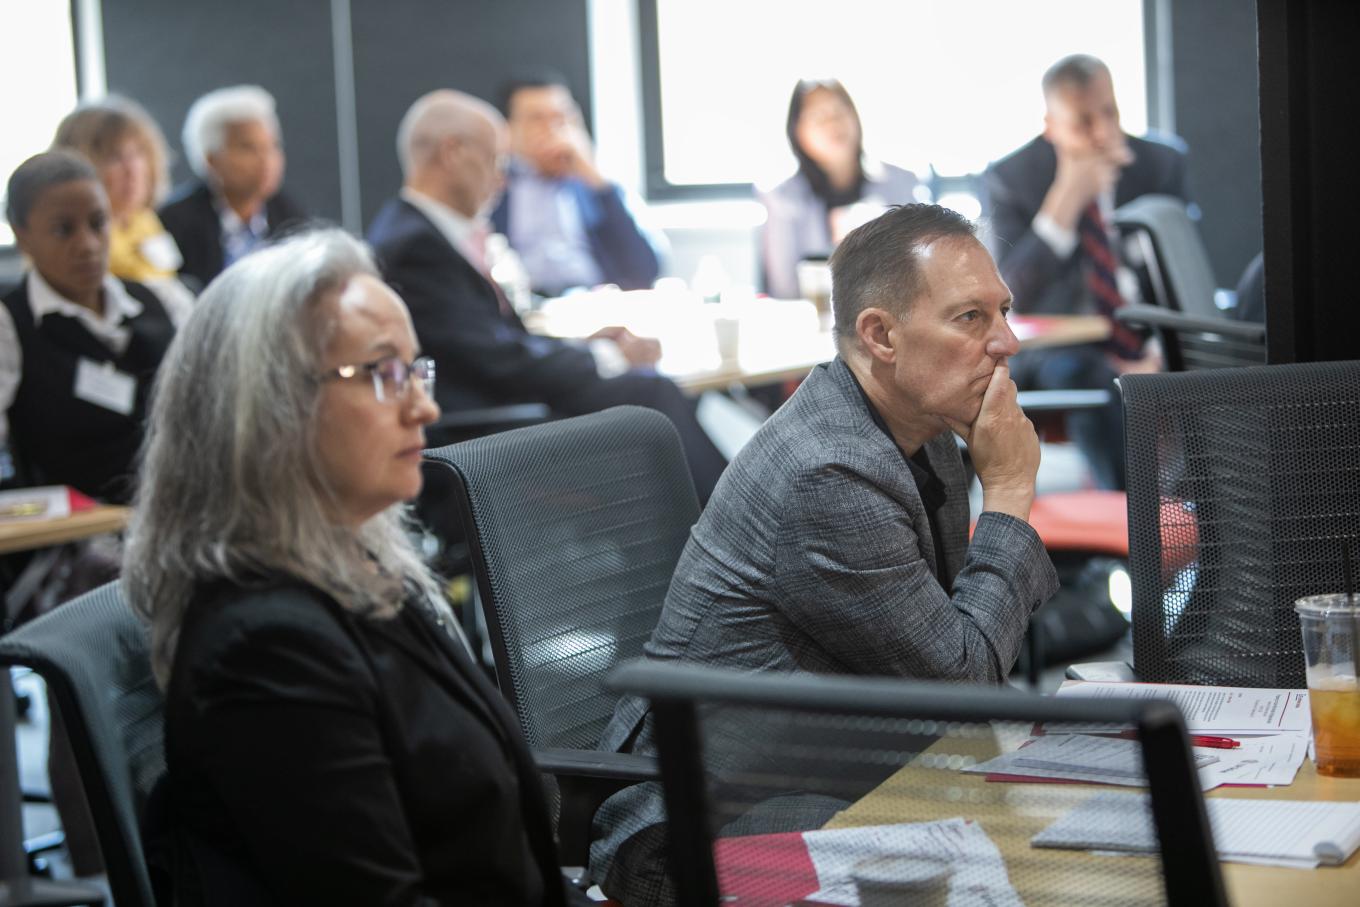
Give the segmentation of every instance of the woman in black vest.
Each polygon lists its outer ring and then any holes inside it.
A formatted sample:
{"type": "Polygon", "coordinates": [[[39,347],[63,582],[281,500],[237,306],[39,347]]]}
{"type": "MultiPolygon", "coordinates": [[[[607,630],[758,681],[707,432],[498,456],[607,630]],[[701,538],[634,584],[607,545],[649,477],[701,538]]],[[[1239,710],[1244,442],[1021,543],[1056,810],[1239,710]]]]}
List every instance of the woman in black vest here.
{"type": "Polygon", "coordinates": [[[8,423],[8,441],[28,484],[65,484],[101,501],[124,502],[130,498],[133,461],[140,444],[148,389],[175,329],[158,297],[140,285],[118,280],[108,273],[110,204],[94,169],[86,159],[70,151],[52,151],[29,158],[14,171],[7,186],[7,217],[31,266],[20,285],[3,297],[0,324],[0,442],[4,442],[8,423]]]}

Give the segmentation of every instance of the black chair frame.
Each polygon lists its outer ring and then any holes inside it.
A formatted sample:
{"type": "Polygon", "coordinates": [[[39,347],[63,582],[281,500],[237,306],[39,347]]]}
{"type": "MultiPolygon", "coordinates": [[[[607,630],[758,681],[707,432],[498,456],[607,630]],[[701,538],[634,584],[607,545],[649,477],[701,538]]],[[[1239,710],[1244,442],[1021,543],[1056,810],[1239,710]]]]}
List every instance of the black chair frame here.
{"type": "Polygon", "coordinates": [[[1063,722],[1123,722],[1136,726],[1148,777],[1153,818],[1161,848],[1168,905],[1179,907],[1226,904],[1226,896],[1183,718],[1174,704],[1153,700],[1069,700],[977,687],[877,678],[730,672],[707,667],[636,660],[618,667],[607,683],[617,691],[646,697],[652,702],[671,837],[672,868],[680,904],[718,907],[720,896],[714,863],[707,783],[702,762],[701,731],[695,703],[700,702],[834,714],[845,713],[886,718],[968,722],[997,720],[1063,722]]]}

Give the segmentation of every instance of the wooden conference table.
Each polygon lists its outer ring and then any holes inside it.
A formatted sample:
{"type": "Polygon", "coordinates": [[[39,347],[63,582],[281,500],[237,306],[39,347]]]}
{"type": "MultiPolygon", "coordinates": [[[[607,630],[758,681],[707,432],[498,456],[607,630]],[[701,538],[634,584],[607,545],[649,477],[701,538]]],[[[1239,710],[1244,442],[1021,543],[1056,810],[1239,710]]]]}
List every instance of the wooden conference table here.
{"type": "Polygon", "coordinates": [[[127,523],[130,511],[126,506],[99,505],[89,510],[77,512],[64,517],[49,519],[17,520],[0,522],[0,554],[41,549],[123,529],[127,523]]]}
{"type": "MultiPolygon", "coordinates": [[[[657,368],[690,394],[727,389],[735,385],[754,386],[797,380],[836,354],[829,326],[809,301],[753,298],[740,303],[706,304],[690,293],[664,290],[584,293],[549,301],[524,319],[531,330],[552,336],[584,337],[606,326],[623,325],[639,335],[660,339],[663,353],[657,368]],[[718,349],[718,321],[736,322],[736,355],[723,356],[718,349]]],[[[1109,322],[1100,315],[1054,316],[1012,316],[1010,321],[1023,349],[1097,342],[1109,337],[1109,322]]]]}
{"type": "MultiPolygon", "coordinates": [[[[1161,903],[1160,861],[1144,857],[1095,855],[1077,851],[1037,850],[1029,846],[1030,839],[1077,804],[1097,792],[1116,788],[1081,784],[1035,784],[986,781],[981,775],[951,771],[946,794],[929,802],[920,791],[942,789],[942,770],[908,764],[875,790],[832,819],[827,829],[931,820],[959,816],[979,822],[1002,854],[1012,884],[1026,905],[1083,903],[1083,893],[1093,902],[1105,891],[1134,902],[1161,903]]],[[[1351,907],[1360,901],[1360,851],[1341,866],[1308,870],[1224,862],[1220,864],[1230,905],[1237,907],[1262,907],[1294,904],[1304,907],[1351,907]]],[[[1318,776],[1311,760],[1306,758],[1293,783],[1286,787],[1219,787],[1205,796],[1248,799],[1360,801],[1360,780],[1318,776]]],[[[999,753],[995,740],[950,739],[948,752],[986,760],[999,753]]]]}

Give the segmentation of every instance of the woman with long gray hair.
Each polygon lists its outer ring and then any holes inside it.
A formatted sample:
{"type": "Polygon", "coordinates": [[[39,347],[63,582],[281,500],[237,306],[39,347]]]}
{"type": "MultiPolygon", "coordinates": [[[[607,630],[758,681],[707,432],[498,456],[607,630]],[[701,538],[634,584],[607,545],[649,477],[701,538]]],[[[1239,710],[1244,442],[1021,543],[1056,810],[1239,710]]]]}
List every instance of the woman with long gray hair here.
{"type": "Polygon", "coordinates": [[[365,246],[336,229],[297,236],[241,259],[209,286],[167,354],[156,389],[124,566],[126,593],[151,624],[153,670],[166,692],[166,809],[177,903],[443,904],[448,903],[562,904],[566,901],[539,779],[511,713],[468,655],[437,586],[406,533],[404,502],[419,493],[423,427],[436,418],[433,362],[420,357],[407,309],[379,279],[365,246]]]}

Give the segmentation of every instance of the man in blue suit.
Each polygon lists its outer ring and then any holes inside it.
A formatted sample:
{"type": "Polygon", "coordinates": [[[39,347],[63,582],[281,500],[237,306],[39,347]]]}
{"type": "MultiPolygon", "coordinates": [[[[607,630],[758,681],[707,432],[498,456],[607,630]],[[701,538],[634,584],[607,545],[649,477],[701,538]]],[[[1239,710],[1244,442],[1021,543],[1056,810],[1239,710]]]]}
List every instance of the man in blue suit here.
{"type": "Polygon", "coordinates": [[[506,236],[524,264],[536,292],[556,296],[573,287],[615,284],[624,289],[649,288],[658,277],[665,238],[640,227],[634,211],[641,203],[630,201],[620,186],[606,179],[595,166],[593,148],[579,109],[561,76],[547,71],[513,80],[502,89],[502,109],[508,121],[511,154],[504,193],[492,214],[493,228],[506,236]]]}
{"type": "Polygon", "coordinates": [[[651,371],[661,352],[655,341],[634,336],[624,328],[611,328],[585,341],[530,335],[497,286],[489,279],[484,259],[485,215],[501,186],[500,163],[505,145],[504,121],[492,106],[461,92],[440,89],[417,100],[400,123],[397,145],[405,178],[401,193],[382,208],[367,231],[385,278],[407,303],[422,352],[438,362],[437,401],[446,412],[522,402],[541,402],[562,415],[582,414],[624,404],[644,405],[666,414],[678,429],[700,498],[706,501],[726,463],[696,420],[694,406],[670,380],[651,371]],[[613,347],[608,357],[591,345],[613,347]]]}

